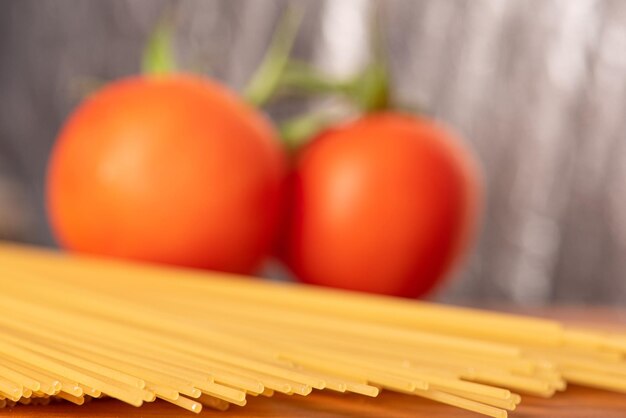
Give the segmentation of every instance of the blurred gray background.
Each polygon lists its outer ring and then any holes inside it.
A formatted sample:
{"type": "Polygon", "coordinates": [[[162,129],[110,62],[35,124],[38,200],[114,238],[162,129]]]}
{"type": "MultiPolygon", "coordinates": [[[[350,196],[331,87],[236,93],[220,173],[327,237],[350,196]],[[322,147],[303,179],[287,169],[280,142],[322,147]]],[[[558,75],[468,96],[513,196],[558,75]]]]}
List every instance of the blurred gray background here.
{"type": "MultiPolygon", "coordinates": [[[[562,0],[558,1],[454,0],[390,1],[382,2],[396,95],[404,102],[417,103],[461,132],[475,150],[484,167],[488,197],[482,234],[472,255],[438,296],[440,300],[467,303],[511,302],[519,304],[572,303],[623,304],[626,300],[626,1],[562,0]]],[[[85,93],[100,83],[137,72],[144,41],[166,9],[177,16],[176,46],[180,63],[241,89],[261,59],[284,7],[291,2],[306,12],[294,54],[337,76],[348,76],[366,61],[368,18],[374,3],[365,0],[289,1],[225,0],[221,1],[79,0],[7,0],[0,2],[0,237],[52,246],[43,208],[43,182],[47,157],[60,124],[85,93]]]]}

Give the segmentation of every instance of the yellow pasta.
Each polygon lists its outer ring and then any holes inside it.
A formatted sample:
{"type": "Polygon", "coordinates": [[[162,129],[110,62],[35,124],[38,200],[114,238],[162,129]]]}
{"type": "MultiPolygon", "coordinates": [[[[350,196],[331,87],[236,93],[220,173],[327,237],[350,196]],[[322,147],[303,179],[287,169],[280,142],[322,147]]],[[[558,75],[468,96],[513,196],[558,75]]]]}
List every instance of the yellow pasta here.
{"type": "Polygon", "coordinates": [[[519,393],[547,397],[566,388],[568,382],[626,393],[626,334],[569,327],[555,321],[283,283],[268,282],[224,274],[144,265],[75,256],[38,249],[2,244],[0,250],[0,368],[0,407],[45,404],[54,398],[80,405],[105,395],[136,406],[159,399],[198,414],[203,406],[218,410],[246,406],[248,396],[272,397],[276,392],[303,397],[318,389],[375,397],[384,389],[421,397],[496,418],[505,418],[522,400],[519,393]]]}

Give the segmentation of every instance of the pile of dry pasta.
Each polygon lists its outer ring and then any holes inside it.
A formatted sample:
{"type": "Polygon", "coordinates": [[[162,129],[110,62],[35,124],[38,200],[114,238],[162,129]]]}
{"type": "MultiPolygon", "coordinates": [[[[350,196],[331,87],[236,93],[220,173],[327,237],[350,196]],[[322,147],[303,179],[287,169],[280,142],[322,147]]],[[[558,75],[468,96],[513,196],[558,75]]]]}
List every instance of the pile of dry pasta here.
{"type": "Polygon", "coordinates": [[[375,397],[383,389],[426,398],[493,417],[505,417],[521,400],[520,394],[548,397],[565,389],[568,382],[622,392],[626,391],[626,336],[571,328],[552,321],[280,283],[202,272],[144,266],[71,256],[0,244],[0,406],[46,403],[55,398],[82,405],[88,399],[108,396],[135,406],[161,399],[196,413],[204,406],[222,410],[232,405],[245,406],[247,396],[271,396],[278,392],[300,397],[321,389],[375,397]]]}

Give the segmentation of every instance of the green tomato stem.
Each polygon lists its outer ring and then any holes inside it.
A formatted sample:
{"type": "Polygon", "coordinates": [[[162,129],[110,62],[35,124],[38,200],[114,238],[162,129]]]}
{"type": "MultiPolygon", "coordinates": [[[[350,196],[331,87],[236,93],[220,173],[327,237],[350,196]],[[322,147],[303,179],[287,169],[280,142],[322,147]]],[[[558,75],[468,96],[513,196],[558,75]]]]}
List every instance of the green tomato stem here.
{"type": "Polygon", "coordinates": [[[321,73],[307,63],[292,60],[288,64],[284,71],[280,81],[280,90],[289,92],[291,91],[302,94],[316,94],[348,92],[353,84],[353,80],[334,80],[321,73]]]}
{"type": "Polygon", "coordinates": [[[302,13],[297,14],[290,9],[288,9],[283,16],[274,35],[268,51],[262,63],[251,79],[244,91],[244,96],[249,103],[257,107],[261,107],[271,100],[279,86],[283,73],[289,62],[289,56],[299,28],[302,17],[302,13]]]}
{"type": "Polygon", "coordinates": [[[176,70],[177,67],[172,40],[174,31],[174,25],[171,19],[163,19],[154,29],[147,42],[143,52],[141,66],[143,74],[150,74],[154,75],[170,73],[176,70]]]}
{"type": "Polygon", "coordinates": [[[385,53],[384,25],[383,16],[380,4],[377,3],[375,13],[371,13],[370,30],[370,44],[371,60],[369,64],[355,81],[351,94],[351,98],[360,109],[365,112],[373,112],[389,108],[392,104],[391,95],[391,85],[389,67],[386,52],[385,53]]]}
{"type": "Polygon", "coordinates": [[[279,129],[281,137],[289,152],[296,152],[305,142],[329,124],[332,123],[332,119],[327,115],[319,113],[315,113],[311,114],[306,114],[290,119],[279,124],[279,129]]]}
{"type": "Polygon", "coordinates": [[[390,74],[384,46],[384,35],[380,13],[373,13],[370,28],[370,40],[371,60],[367,66],[353,77],[346,80],[337,80],[329,77],[306,63],[290,60],[281,62],[282,66],[279,71],[274,72],[277,76],[272,87],[272,96],[278,92],[309,95],[315,96],[328,94],[342,96],[363,112],[373,112],[383,110],[392,107],[390,74]]]}

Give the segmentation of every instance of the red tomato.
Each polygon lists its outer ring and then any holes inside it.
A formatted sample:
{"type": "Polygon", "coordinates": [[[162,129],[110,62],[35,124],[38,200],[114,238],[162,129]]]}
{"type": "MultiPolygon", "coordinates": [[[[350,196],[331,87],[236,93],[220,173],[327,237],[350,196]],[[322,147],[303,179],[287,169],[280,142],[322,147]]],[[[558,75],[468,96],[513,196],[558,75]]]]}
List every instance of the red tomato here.
{"type": "Polygon", "coordinates": [[[451,134],[438,124],[426,119],[389,112],[366,116],[348,124],[325,131],[304,148],[297,160],[292,180],[290,217],[281,251],[285,262],[298,278],[307,283],[382,294],[410,297],[425,295],[447,273],[462,253],[477,222],[481,187],[479,172],[473,158],[451,134]]]}
{"type": "Polygon", "coordinates": [[[169,75],[130,78],[109,85],[85,101],[71,116],[62,130],[52,152],[47,179],[47,198],[49,217],[53,231],[61,245],[71,250],[133,259],[242,273],[252,272],[271,247],[278,214],[278,206],[285,173],[285,159],[274,131],[265,119],[224,87],[212,81],[191,75],[169,75]]]}

